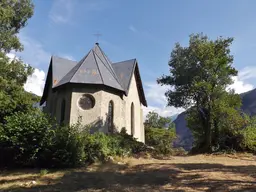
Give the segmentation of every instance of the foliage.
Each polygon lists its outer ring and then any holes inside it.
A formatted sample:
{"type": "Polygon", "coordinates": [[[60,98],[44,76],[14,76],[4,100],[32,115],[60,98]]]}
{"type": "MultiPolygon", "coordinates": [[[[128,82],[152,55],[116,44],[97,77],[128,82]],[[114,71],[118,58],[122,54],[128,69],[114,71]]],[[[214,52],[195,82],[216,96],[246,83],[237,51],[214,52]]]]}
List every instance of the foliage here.
{"type": "Polygon", "coordinates": [[[91,135],[88,135],[88,137],[85,143],[85,147],[86,159],[87,162],[104,161],[106,161],[109,157],[110,156],[131,156],[131,155],[139,153],[146,150],[146,148],[144,144],[135,140],[132,136],[127,134],[124,130],[120,132],[122,133],[117,133],[108,135],[101,132],[97,132],[91,135]]]}
{"type": "Polygon", "coordinates": [[[146,145],[148,145],[154,147],[157,153],[160,154],[165,154],[163,155],[171,154],[173,151],[173,143],[176,138],[176,134],[174,129],[170,129],[154,128],[146,128],[145,131],[145,139],[146,145]]]}
{"type": "Polygon", "coordinates": [[[28,166],[35,165],[37,161],[37,156],[40,150],[45,147],[46,143],[51,136],[52,135],[51,130],[51,123],[48,119],[50,118],[38,110],[34,110],[29,113],[17,112],[12,115],[5,118],[7,124],[0,126],[0,147],[1,159],[1,166],[28,166]]]}
{"type": "Polygon", "coordinates": [[[81,166],[85,164],[86,156],[84,149],[84,144],[89,134],[86,130],[81,132],[81,126],[80,122],[78,122],[71,126],[57,126],[52,129],[53,133],[48,139],[43,149],[39,151],[38,158],[38,166],[43,167],[52,167],[57,168],[72,167],[76,167],[81,166]]]}
{"type": "Polygon", "coordinates": [[[22,46],[17,36],[17,35],[22,28],[26,26],[27,22],[28,19],[32,17],[33,13],[33,9],[34,7],[31,1],[32,0],[1,0],[0,3],[0,51],[3,52],[9,52],[12,50],[21,51],[23,47],[22,46]]]}
{"type": "Polygon", "coordinates": [[[145,126],[145,128],[167,128],[172,129],[170,128],[175,128],[175,124],[173,123],[171,118],[169,117],[163,117],[161,116],[157,113],[153,111],[151,111],[147,114],[146,119],[144,124],[145,126]]]}
{"type": "Polygon", "coordinates": [[[163,85],[168,85],[174,88],[169,90],[165,94],[168,100],[168,104],[177,107],[191,108],[188,113],[188,126],[192,131],[196,137],[196,144],[198,148],[201,148],[202,152],[207,152],[211,151],[215,144],[215,140],[218,140],[218,133],[222,126],[222,121],[228,113],[226,112],[238,107],[241,102],[234,103],[233,101],[239,101],[239,97],[231,91],[227,93],[226,89],[232,82],[232,77],[237,75],[237,70],[232,65],[233,61],[233,57],[230,53],[230,46],[233,40],[232,38],[227,38],[225,39],[221,37],[216,40],[209,40],[208,37],[202,34],[190,35],[189,47],[183,47],[177,43],[171,54],[171,58],[169,62],[170,74],[166,76],[163,76],[156,81],[163,85]]]}
{"type": "Polygon", "coordinates": [[[7,54],[11,51],[21,51],[23,48],[17,36],[20,30],[27,24],[27,20],[33,15],[33,3],[29,0],[2,0],[0,3],[0,123],[5,123],[4,118],[16,112],[26,112],[32,108],[32,104],[36,102],[39,98],[29,93],[25,92],[23,86],[26,81],[28,76],[32,74],[33,70],[31,66],[24,64],[21,59],[10,59],[7,54]]]}
{"type": "Polygon", "coordinates": [[[242,135],[242,142],[240,144],[243,149],[248,149],[248,150],[253,152],[256,153],[256,117],[251,117],[251,118],[247,116],[248,123],[246,127],[244,129],[240,130],[240,134],[242,135]]]}
{"type": "Polygon", "coordinates": [[[28,76],[32,74],[33,70],[31,67],[24,64],[19,60],[15,59],[11,60],[6,56],[2,53],[0,53],[0,123],[4,123],[4,117],[9,116],[13,113],[18,112],[26,112],[32,109],[32,105],[39,100],[39,97],[24,91],[23,85],[26,81],[28,76]]]}
{"type": "Polygon", "coordinates": [[[0,167],[42,167],[53,168],[76,167],[82,166],[87,163],[91,163],[97,161],[104,161],[108,160],[109,156],[129,156],[147,150],[144,144],[138,141],[124,131],[117,133],[108,135],[101,132],[97,132],[94,134],[90,134],[90,130],[88,128],[81,125],[80,121],[71,126],[59,126],[40,110],[35,109],[26,113],[18,112],[5,118],[6,123],[0,127],[0,153],[2,154],[0,160],[0,167]]]}

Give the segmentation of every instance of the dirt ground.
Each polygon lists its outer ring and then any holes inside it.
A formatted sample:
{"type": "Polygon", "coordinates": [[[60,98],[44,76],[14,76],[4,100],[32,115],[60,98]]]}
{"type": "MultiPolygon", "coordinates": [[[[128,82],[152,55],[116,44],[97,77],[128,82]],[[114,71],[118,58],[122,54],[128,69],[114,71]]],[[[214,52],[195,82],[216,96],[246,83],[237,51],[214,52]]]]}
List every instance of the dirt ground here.
{"type": "Polygon", "coordinates": [[[248,155],[216,156],[214,155],[196,155],[198,156],[171,157],[167,160],[147,159],[120,159],[114,163],[107,163],[102,165],[98,164],[92,165],[86,168],[57,171],[50,170],[49,174],[39,176],[40,170],[0,171],[0,191],[39,192],[45,191],[50,192],[56,191],[63,192],[81,192],[90,191],[94,192],[107,191],[118,191],[122,192],[129,191],[147,192],[154,191],[164,191],[183,192],[205,191],[210,192],[215,191],[252,192],[256,192],[256,156],[248,155]]]}

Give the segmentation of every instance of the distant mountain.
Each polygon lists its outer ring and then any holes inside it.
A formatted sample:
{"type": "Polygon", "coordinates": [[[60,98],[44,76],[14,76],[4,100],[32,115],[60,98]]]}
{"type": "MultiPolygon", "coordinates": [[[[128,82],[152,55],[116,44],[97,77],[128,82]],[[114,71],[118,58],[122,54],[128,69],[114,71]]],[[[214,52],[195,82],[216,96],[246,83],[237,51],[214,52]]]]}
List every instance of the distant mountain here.
{"type": "Polygon", "coordinates": [[[176,115],[172,115],[170,118],[173,120],[171,121],[175,121],[179,114],[174,114],[176,115]]]}
{"type": "MultiPolygon", "coordinates": [[[[193,137],[191,132],[187,126],[186,125],[186,121],[185,119],[186,115],[184,111],[183,113],[179,114],[177,118],[174,121],[176,129],[176,133],[178,137],[178,140],[173,144],[177,147],[184,147],[185,150],[190,150],[192,146],[193,141],[193,137]]],[[[241,109],[246,113],[251,116],[256,115],[256,89],[253,89],[253,90],[240,94],[242,101],[242,105],[241,109]]]]}

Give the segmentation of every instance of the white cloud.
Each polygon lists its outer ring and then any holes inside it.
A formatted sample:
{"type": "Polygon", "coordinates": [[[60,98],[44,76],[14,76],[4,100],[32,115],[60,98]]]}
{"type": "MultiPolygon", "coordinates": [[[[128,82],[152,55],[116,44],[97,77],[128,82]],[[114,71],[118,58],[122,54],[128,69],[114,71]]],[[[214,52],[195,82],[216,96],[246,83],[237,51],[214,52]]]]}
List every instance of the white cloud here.
{"type": "Polygon", "coordinates": [[[233,76],[233,81],[234,81],[232,85],[227,88],[230,89],[230,88],[235,90],[235,92],[239,94],[245,92],[252,90],[254,87],[254,85],[250,83],[246,82],[249,80],[254,79],[256,78],[256,67],[254,66],[250,66],[243,68],[240,72],[239,70],[238,76],[234,77],[233,76]]]}
{"type": "Polygon", "coordinates": [[[18,56],[21,56],[22,60],[30,65],[35,66],[45,65],[49,64],[51,55],[49,52],[45,51],[44,47],[41,42],[38,41],[27,36],[23,33],[22,33],[19,35],[21,43],[24,45],[24,51],[20,52],[22,53],[17,53],[18,56]]]}
{"type": "Polygon", "coordinates": [[[65,23],[65,24],[71,21],[74,8],[73,0],[57,0],[53,1],[53,4],[50,11],[49,16],[52,21],[56,23],[65,23]]]}
{"type": "Polygon", "coordinates": [[[28,77],[27,81],[24,86],[24,89],[28,92],[34,93],[35,94],[39,96],[42,96],[43,92],[43,88],[44,88],[46,74],[45,73],[43,70],[35,69],[33,74],[32,75],[28,77]]]}
{"type": "Polygon", "coordinates": [[[252,90],[255,87],[251,84],[243,82],[245,81],[240,80],[239,76],[234,77],[232,78],[234,82],[232,82],[234,83],[227,88],[230,89],[234,89],[235,92],[239,94],[245,92],[252,90]]]}
{"type": "Polygon", "coordinates": [[[132,25],[130,25],[129,28],[129,30],[135,33],[137,32],[137,29],[132,25]]]}

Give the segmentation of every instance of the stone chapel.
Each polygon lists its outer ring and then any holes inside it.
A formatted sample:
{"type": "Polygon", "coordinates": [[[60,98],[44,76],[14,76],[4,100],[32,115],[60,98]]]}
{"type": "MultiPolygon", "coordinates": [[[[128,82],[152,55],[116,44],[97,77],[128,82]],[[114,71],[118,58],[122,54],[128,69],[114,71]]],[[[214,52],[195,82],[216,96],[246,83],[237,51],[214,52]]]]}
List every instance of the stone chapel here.
{"type": "Polygon", "coordinates": [[[145,142],[143,119],[143,113],[142,106],[147,106],[147,102],[145,96],[139,70],[138,61],[134,59],[113,63],[108,58],[97,43],[79,62],[73,61],[55,56],[52,56],[50,62],[45,85],[42,98],[39,105],[44,105],[43,110],[47,113],[56,118],[57,122],[65,124],[73,124],[77,122],[80,116],[83,125],[91,125],[95,131],[102,131],[106,133],[110,133],[114,131],[119,131],[123,128],[127,129],[127,133],[132,135],[140,141],[145,142]]]}

